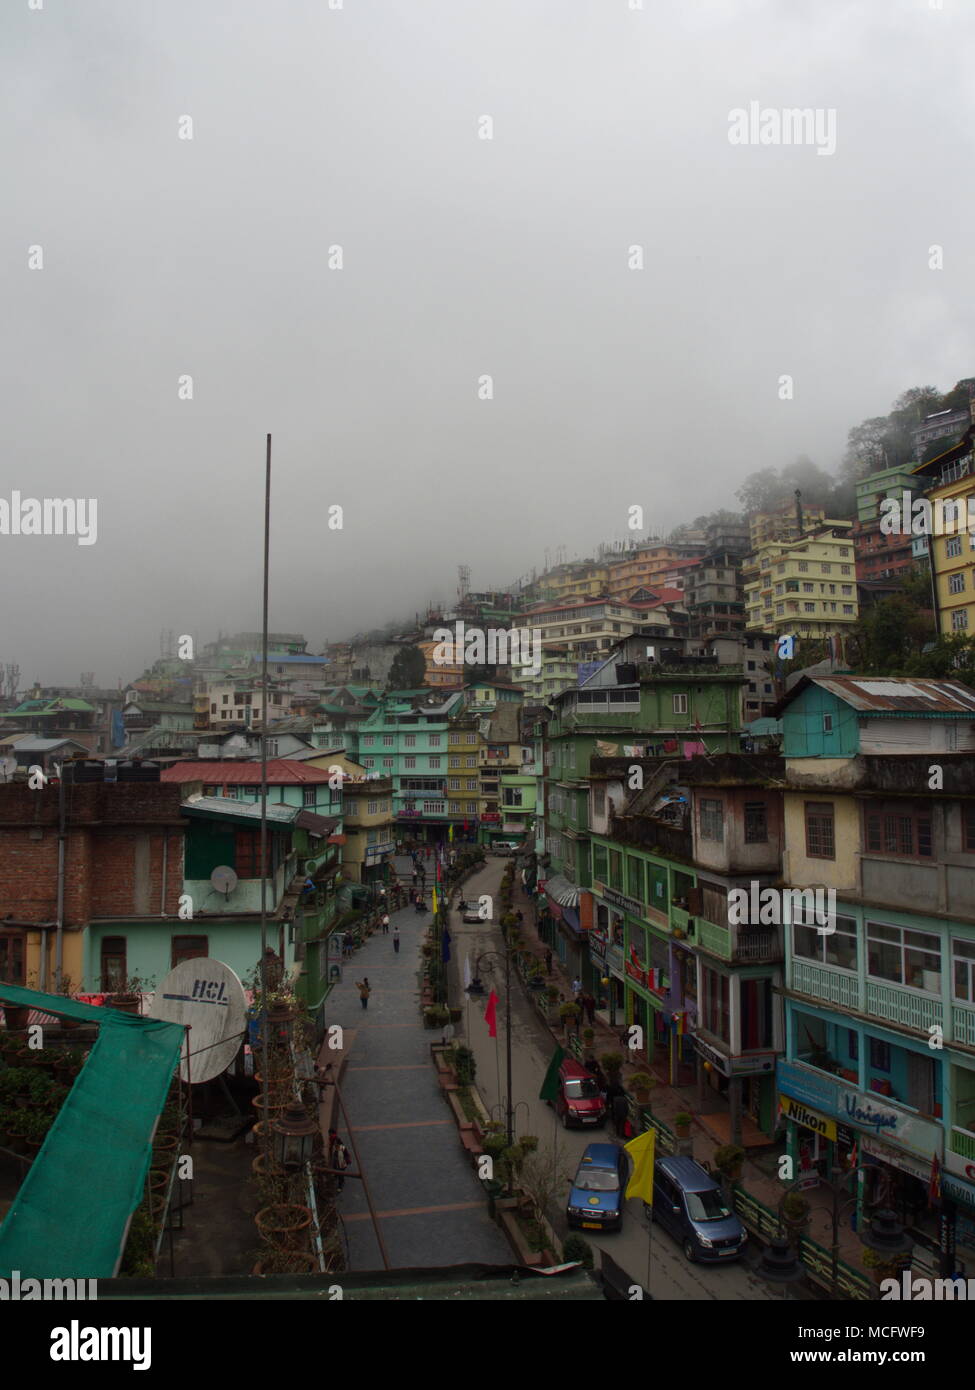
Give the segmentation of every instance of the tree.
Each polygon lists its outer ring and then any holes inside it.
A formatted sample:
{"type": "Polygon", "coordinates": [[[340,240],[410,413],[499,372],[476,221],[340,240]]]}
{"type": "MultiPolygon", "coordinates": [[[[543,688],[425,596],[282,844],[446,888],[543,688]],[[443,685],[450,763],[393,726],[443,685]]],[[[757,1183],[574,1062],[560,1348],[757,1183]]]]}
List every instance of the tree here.
{"type": "Polygon", "coordinates": [[[904,674],[933,679],[941,678],[958,680],[971,686],[975,686],[975,637],[967,635],[942,635],[906,663],[904,674]]]}
{"type": "Polygon", "coordinates": [[[562,1168],[561,1157],[553,1146],[548,1145],[528,1153],[521,1164],[519,1172],[519,1184],[531,1199],[537,1217],[545,1217],[550,1203],[556,1198],[563,1196],[566,1183],[571,1181],[571,1174],[562,1168]]]}
{"type": "Polygon", "coordinates": [[[923,647],[934,635],[932,616],[918,605],[912,596],[904,593],[893,595],[865,609],[861,614],[855,635],[859,655],[858,670],[861,674],[893,675],[903,673],[907,664],[921,653],[923,647]]]}
{"type": "Polygon", "coordinates": [[[426,671],[426,660],[422,651],[415,646],[405,646],[396,653],[387,680],[387,690],[407,690],[419,688],[424,682],[426,671]]]}
{"type": "Polygon", "coordinates": [[[735,495],[746,513],[765,511],[775,506],[781,499],[781,482],[777,470],[773,468],[765,468],[748,475],[741,487],[737,490],[735,495]]]}

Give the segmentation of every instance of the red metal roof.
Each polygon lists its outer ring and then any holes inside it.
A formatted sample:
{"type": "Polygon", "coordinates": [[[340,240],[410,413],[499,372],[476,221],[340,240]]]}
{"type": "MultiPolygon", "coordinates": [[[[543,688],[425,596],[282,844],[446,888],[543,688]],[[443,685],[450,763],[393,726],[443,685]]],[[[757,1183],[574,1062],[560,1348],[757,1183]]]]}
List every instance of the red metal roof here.
{"type": "MultiPolygon", "coordinates": [[[[261,763],[212,760],[180,761],[160,772],[160,782],[185,783],[200,781],[220,785],[261,785],[261,763]]],[[[304,763],[283,759],[275,759],[267,761],[267,776],[269,784],[328,783],[330,775],[326,769],[313,768],[304,763]]]]}

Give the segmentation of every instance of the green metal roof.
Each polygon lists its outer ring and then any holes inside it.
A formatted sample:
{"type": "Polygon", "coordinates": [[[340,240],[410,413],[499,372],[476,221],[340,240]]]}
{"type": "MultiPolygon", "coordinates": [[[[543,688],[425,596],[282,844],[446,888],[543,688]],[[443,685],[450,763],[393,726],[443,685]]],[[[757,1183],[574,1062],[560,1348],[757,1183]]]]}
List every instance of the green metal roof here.
{"type": "Polygon", "coordinates": [[[0,982],[0,1001],[100,1026],[98,1036],[0,1227],[0,1277],[9,1278],[15,1270],[31,1278],[111,1278],[119,1266],[131,1216],[142,1199],[152,1152],[152,1137],[176,1068],[185,1034],[183,1027],[0,982]]]}

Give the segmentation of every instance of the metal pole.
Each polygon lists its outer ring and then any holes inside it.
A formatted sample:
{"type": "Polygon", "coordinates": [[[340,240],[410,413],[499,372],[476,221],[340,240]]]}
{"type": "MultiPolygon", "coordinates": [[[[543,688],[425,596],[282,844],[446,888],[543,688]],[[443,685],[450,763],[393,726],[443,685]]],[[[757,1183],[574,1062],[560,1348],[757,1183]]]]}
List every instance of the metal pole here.
{"type": "MultiPolygon", "coordinates": [[[[59,818],[57,884],[55,971],[54,990],[60,995],[62,986],[64,908],[66,844],[66,796],[65,783],[69,764],[63,763],[59,779],[59,818]]],[[[44,938],[42,959],[44,975],[46,979],[47,961],[47,938],[44,938]]]]}
{"type": "Polygon", "coordinates": [[[506,939],[505,959],[506,967],[505,977],[506,999],[506,1056],[507,1090],[506,1123],[508,1148],[512,1147],[513,1141],[512,1073],[511,1005],[511,982],[510,978],[511,956],[511,948],[506,939]]]}
{"type": "Polygon", "coordinates": [[[266,455],[262,642],[261,791],[260,849],[261,853],[261,895],[260,940],[262,1067],[264,1100],[263,1113],[265,1143],[270,1144],[269,1104],[270,1084],[268,1025],[267,920],[267,741],[266,733],[268,698],[267,680],[268,658],[269,533],[271,485],[271,433],[266,436],[266,455]]]}

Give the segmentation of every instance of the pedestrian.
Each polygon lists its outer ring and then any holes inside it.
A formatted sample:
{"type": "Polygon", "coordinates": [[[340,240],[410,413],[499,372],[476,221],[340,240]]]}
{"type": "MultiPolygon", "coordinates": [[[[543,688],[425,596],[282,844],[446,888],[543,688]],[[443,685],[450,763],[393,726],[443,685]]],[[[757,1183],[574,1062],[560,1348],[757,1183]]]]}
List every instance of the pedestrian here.
{"type": "Polygon", "coordinates": [[[591,993],[586,993],[583,998],[584,1011],[590,1027],[594,1027],[594,1018],[596,1006],[596,1001],[594,997],[591,993]]]}
{"type": "Polygon", "coordinates": [[[552,964],[553,956],[550,948],[546,950],[545,956],[546,972],[550,976],[552,972],[552,964]]]}
{"type": "Polygon", "coordinates": [[[418,871],[415,866],[412,872],[412,882],[414,889],[417,887],[418,881],[418,871]]]}
{"type": "Polygon", "coordinates": [[[390,920],[388,913],[383,913],[381,921],[383,934],[389,934],[390,920]]]}
{"type": "Polygon", "coordinates": [[[350,1166],[351,1159],[345,1146],[340,1139],[336,1131],[332,1128],[329,1132],[329,1167],[338,1170],[344,1170],[335,1174],[337,1191],[342,1192],[344,1185],[343,1171],[350,1166]]]}
{"type": "Polygon", "coordinates": [[[356,982],[356,986],[359,991],[362,1008],[365,1010],[368,1006],[369,997],[371,990],[367,976],[360,982],[356,982]]]}
{"type": "Polygon", "coordinates": [[[613,1096],[612,1103],[612,1115],[617,1136],[623,1137],[629,1122],[629,1101],[621,1086],[614,1088],[618,1093],[613,1096]]]}
{"type": "Polygon", "coordinates": [[[399,953],[400,945],[400,939],[399,930],[398,926],[393,929],[393,940],[394,952],[399,953]]]}
{"type": "Polygon", "coordinates": [[[574,996],[577,996],[582,990],[581,980],[577,977],[572,980],[571,990],[574,996]]]}

